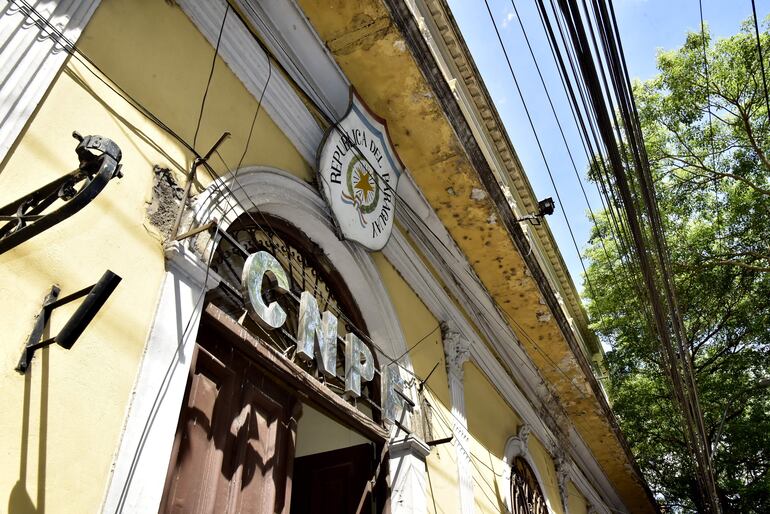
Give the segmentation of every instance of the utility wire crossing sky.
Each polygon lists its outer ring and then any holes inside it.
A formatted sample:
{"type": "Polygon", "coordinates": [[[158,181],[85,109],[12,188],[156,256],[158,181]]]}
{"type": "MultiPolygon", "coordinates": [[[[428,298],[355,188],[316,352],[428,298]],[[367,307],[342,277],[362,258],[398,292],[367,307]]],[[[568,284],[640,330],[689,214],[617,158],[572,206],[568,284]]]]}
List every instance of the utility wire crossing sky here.
{"type": "MultiPolygon", "coordinates": [[[[523,25],[558,116],[593,212],[601,211],[601,202],[596,187],[586,180],[587,159],[542,26],[534,0],[515,0],[515,10],[512,0],[487,0],[532,119],[559,194],[555,191],[506,61],[506,57],[498,40],[484,0],[447,0],[493,99],[527,175],[539,199],[561,196],[562,203],[557,202],[556,212],[547,220],[579,292],[584,288],[583,269],[567,225],[567,218],[580,251],[586,248],[592,225],[585,200],[568,153],[522,31],[523,25]],[[517,11],[521,19],[521,26],[516,16],[517,11]]],[[[659,50],[670,50],[682,46],[687,32],[700,32],[699,0],[615,0],[614,5],[627,64],[631,79],[647,80],[657,74],[656,57],[659,50]]],[[[752,16],[751,0],[702,0],[703,17],[714,38],[730,36],[738,32],[742,22],[752,16]]],[[[757,12],[761,24],[770,10],[767,1],[758,1],[757,12]]]]}

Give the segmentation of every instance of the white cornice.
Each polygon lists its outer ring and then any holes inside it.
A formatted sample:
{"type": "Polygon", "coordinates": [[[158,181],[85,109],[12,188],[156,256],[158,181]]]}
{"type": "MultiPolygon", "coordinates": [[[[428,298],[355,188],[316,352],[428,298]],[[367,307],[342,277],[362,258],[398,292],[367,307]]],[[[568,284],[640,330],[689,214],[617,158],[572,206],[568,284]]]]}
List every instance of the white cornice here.
{"type": "MultiPolygon", "coordinates": [[[[0,163],[4,160],[8,152],[25,126],[62,66],[68,54],[64,49],[64,44],[52,29],[41,23],[36,23],[38,17],[19,2],[7,1],[0,12],[0,70],[4,70],[0,76],[0,163]]],[[[71,42],[76,43],[100,0],[37,1],[34,6],[35,10],[71,42]]],[[[61,129],[72,131],[73,127],[61,129]]]]}
{"type": "Polygon", "coordinates": [[[349,82],[332,57],[304,14],[294,0],[271,1],[247,0],[237,0],[246,14],[251,16],[257,28],[263,36],[266,43],[291,76],[314,101],[317,105],[321,105],[332,119],[341,119],[347,110],[349,99],[349,82]]]}

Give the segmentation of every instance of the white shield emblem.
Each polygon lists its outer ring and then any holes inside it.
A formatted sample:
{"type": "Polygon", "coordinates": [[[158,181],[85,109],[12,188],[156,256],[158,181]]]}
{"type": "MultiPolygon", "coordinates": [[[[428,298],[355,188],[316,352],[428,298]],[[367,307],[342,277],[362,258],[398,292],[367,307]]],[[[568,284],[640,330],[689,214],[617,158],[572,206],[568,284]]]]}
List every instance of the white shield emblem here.
{"type": "Polygon", "coordinates": [[[394,221],[397,184],[404,167],[391,144],[385,120],[372,113],[351,88],[351,101],[345,116],[335,125],[328,130],[321,145],[318,157],[318,174],[321,187],[338,226],[345,239],[356,241],[368,249],[374,251],[382,249],[389,239],[394,221]]]}

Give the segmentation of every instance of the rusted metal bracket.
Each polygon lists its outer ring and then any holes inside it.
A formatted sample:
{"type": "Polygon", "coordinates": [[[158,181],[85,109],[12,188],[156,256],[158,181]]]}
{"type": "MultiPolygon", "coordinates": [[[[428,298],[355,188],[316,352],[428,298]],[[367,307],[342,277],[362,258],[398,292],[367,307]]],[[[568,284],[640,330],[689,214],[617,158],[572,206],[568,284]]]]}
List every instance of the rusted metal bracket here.
{"type": "Polygon", "coordinates": [[[176,220],[171,232],[172,240],[178,240],[178,235],[179,229],[187,201],[189,197],[192,185],[196,179],[198,165],[205,165],[210,157],[227,138],[231,135],[230,132],[224,132],[205,155],[201,157],[196,157],[191,166],[191,169],[187,179],[176,220]]]}
{"type": "Polygon", "coordinates": [[[79,159],[79,167],[74,171],[5,206],[0,208],[0,255],[71,216],[83,208],[101,192],[109,181],[115,177],[122,177],[120,161],[122,156],[120,148],[111,140],[100,136],[82,136],[75,131],[72,136],[79,141],[76,151],[79,159]],[[65,202],[60,208],[46,214],[42,212],[59,199],[65,202]]]}
{"type": "Polygon", "coordinates": [[[73,346],[79,337],[112,293],[122,279],[111,271],[107,270],[96,284],[88,287],[59,299],[60,288],[54,284],[45,299],[32,331],[26,344],[16,369],[20,374],[25,374],[30,365],[35,351],[56,343],[68,350],[73,346]],[[42,341],[40,340],[50,318],[51,312],[58,307],[80,298],[84,296],[87,296],[56,336],[42,341]]]}
{"type": "Polygon", "coordinates": [[[216,218],[196,228],[182,234],[178,235],[175,239],[175,241],[180,241],[188,238],[198,234],[202,232],[209,231],[217,226],[217,220],[216,218]]]}

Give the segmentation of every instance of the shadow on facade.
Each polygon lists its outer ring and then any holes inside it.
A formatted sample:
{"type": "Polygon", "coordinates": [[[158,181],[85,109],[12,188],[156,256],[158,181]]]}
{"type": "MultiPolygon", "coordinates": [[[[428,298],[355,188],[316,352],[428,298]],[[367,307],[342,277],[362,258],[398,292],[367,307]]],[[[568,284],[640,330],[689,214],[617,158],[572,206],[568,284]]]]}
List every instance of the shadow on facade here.
{"type": "Polygon", "coordinates": [[[48,405],[49,369],[49,349],[46,348],[39,352],[38,360],[27,372],[24,378],[24,397],[22,413],[22,422],[19,471],[19,479],[12,489],[9,497],[8,514],[41,514],[45,512],[46,474],[48,405]],[[30,420],[32,376],[37,369],[40,374],[40,396],[39,431],[37,439],[38,448],[37,453],[37,468],[36,501],[33,500],[28,489],[27,478],[29,474],[29,444],[35,441],[34,437],[30,438],[30,420]]]}

